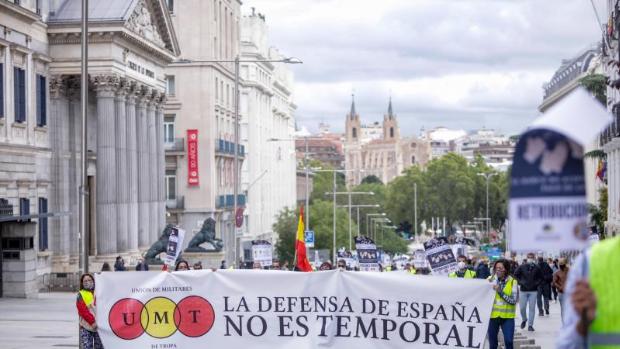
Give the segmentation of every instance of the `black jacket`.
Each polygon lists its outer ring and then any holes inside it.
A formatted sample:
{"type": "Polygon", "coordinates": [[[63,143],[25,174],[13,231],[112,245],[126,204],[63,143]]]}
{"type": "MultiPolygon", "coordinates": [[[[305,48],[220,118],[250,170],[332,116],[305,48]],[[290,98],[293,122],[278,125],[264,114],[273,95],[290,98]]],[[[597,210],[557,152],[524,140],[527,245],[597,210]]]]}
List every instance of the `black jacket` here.
{"type": "Polygon", "coordinates": [[[542,262],[538,265],[541,271],[542,275],[542,279],[544,284],[548,284],[550,285],[553,280],[553,271],[549,265],[545,262],[542,262]]]}
{"type": "Polygon", "coordinates": [[[534,292],[538,290],[538,286],[543,282],[543,275],[539,266],[531,263],[527,263],[522,265],[515,271],[514,275],[518,282],[521,287],[521,292],[534,292]]]}
{"type": "Polygon", "coordinates": [[[476,269],[476,278],[483,279],[487,279],[490,275],[490,273],[489,268],[487,264],[483,262],[480,262],[476,269]]]}

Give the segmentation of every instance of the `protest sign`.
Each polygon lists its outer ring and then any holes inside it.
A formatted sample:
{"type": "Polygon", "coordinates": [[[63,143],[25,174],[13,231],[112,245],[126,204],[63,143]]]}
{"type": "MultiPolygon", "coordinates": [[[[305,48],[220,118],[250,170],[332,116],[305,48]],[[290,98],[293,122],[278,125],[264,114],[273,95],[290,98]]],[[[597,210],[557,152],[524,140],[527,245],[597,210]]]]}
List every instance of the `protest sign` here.
{"type": "Polygon", "coordinates": [[[593,139],[611,120],[609,112],[585,90],[578,88],[549,109],[542,117],[533,122],[531,129],[522,135],[515,149],[511,178],[509,213],[510,250],[519,251],[549,251],[582,249],[588,246],[587,216],[588,212],[583,160],[584,152],[583,147],[593,139]]]}
{"type": "Polygon", "coordinates": [[[359,267],[361,271],[379,271],[379,255],[375,244],[373,240],[367,237],[363,236],[359,236],[355,238],[356,251],[358,258],[359,267]]]}
{"type": "Polygon", "coordinates": [[[272,244],[267,241],[263,240],[252,240],[252,250],[253,262],[257,262],[260,263],[261,267],[267,267],[273,265],[273,248],[272,244]]]}
{"type": "Polygon", "coordinates": [[[426,256],[432,271],[434,275],[446,275],[457,270],[457,261],[446,237],[438,237],[425,242],[423,243],[426,252],[426,256]]]}
{"type": "Polygon", "coordinates": [[[304,273],[276,271],[226,270],[200,270],[196,271],[148,273],[133,272],[117,273],[104,273],[96,275],[97,322],[99,334],[105,347],[119,349],[152,348],[251,348],[255,349],[326,348],[382,349],[387,348],[481,348],[484,344],[494,296],[494,292],[487,281],[426,277],[417,277],[416,282],[411,282],[411,276],[398,273],[362,273],[339,271],[304,273]]]}
{"type": "Polygon", "coordinates": [[[165,257],[164,258],[164,263],[170,266],[174,266],[178,258],[182,248],[185,234],[185,231],[174,226],[171,230],[169,238],[165,257]]]}
{"type": "Polygon", "coordinates": [[[427,266],[426,255],[425,251],[421,250],[416,250],[414,253],[412,263],[413,261],[413,264],[416,269],[421,268],[426,268],[427,266]]]}

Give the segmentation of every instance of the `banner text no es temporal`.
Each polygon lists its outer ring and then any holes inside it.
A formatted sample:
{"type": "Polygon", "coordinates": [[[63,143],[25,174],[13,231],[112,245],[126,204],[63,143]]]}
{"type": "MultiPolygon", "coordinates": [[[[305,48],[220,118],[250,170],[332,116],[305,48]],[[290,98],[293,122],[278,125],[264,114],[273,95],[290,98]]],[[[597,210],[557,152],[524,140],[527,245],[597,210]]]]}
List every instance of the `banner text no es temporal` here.
{"type": "Polygon", "coordinates": [[[289,337],[314,337],[354,338],[425,344],[436,346],[471,348],[480,348],[481,344],[474,336],[474,329],[482,323],[478,307],[464,305],[459,302],[452,304],[434,304],[409,300],[389,300],[362,298],[352,300],[348,297],[327,296],[315,297],[228,297],[223,297],[225,329],[224,337],[261,337],[266,336],[289,337]]]}

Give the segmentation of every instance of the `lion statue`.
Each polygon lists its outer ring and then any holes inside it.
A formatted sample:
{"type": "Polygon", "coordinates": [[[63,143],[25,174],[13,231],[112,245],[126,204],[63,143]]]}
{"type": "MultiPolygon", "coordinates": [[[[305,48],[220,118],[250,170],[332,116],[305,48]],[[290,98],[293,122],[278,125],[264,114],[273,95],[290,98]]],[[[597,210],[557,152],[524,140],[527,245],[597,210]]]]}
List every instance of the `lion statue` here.
{"type": "Polygon", "coordinates": [[[175,225],[170,224],[166,225],[166,226],[158,240],[152,245],[144,255],[144,259],[145,263],[150,264],[163,264],[163,261],[159,257],[160,254],[167,251],[169,236],[170,238],[171,231],[174,226],[175,225]]]}
{"type": "Polygon", "coordinates": [[[222,240],[216,238],[216,231],[215,233],[216,221],[211,218],[207,218],[204,222],[199,232],[193,237],[189,243],[188,247],[184,252],[219,252],[223,249],[223,244],[222,240]],[[209,250],[199,246],[206,242],[210,243],[214,248],[209,250]]]}

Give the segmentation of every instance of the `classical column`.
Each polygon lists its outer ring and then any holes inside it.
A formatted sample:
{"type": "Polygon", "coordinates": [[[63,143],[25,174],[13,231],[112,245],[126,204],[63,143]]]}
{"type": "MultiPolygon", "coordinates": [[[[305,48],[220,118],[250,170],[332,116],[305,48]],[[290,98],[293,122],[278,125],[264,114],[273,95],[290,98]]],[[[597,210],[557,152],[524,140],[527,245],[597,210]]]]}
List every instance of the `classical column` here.
{"type": "Polygon", "coordinates": [[[115,96],[119,83],[118,77],[111,75],[94,76],[94,83],[96,91],[97,109],[97,146],[96,169],[96,189],[97,251],[97,255],[110,255],[117,252],[117,202],[116,197],[117,177],[116,154],[115,143],[116,139],[115,114],[115,96]]]}
{"type": "Polygon", "coordinates": [[[157,241],[160,233],[158,230],[159,226],[157,196],[158,171],[157,170],[157,151],[156,114],[157,92],[153,91],[151,101],[147,106],[147,127],[148,131],[147,135],[148,139],[147,154],[149,160],[148,165],[149,176],[148,185],[148,202],[151,222],[150,229],[150,243],[157,241]]]}
{"type": "Polygon", "coordinates": [[[133,83],[130,91],[127,96],[126,105],[126,131],[127,164],[128,198],[127,214],[128,220],[128,248],[130,252],[134,252],[138,251],[138,241],[139,229],[138,220],[139,216],[138,203],[138,149],[137,130],[136,126],[137,122],[136,109],[136,84],[133,83]]]}
{"type": "Polygon", "coordinates": [[[129,246],[128,239],[128,200],[129,180],[127,166],[127,143],[126,120],[126,97],[128,93],[128,83],[125,79],[121,79],[120,88],[116,91],[115,102],[115,125],[116,129],[115,133],[116,179],[117,217],[117,252],[127,252],[129,246]]]}
{"type": "MultiPolygon", "coordinates": [[[[52,149],[51,170],[51,178],[53,190],[51,192],[49,212],[65,212],[69,210],[69,188],[68,184],[69,164],[67,154],[69,149],[68,142],[68,127],[69,101],[67,97],[67,88],[65,77],[59,76],[54,76],[50,79],[51,117],[49,118],[50,124],[50,145],[52,149]]],[[[62,262],[68,262],[70,252],[69,217],[62,216],[57,219],[50,220],[51,234],[51,242],[50,246],[52,250],[57,257],[57,261],[62,262]]]]}
{"type": "Polygon", "coordinates": [[[79,163],[81,149],[79,148],[81,131],[80,87],[78,76],[71,76],[64,80],[67,87],[68,111],[68,123],[69,160],[69,173],[68,177],[69,189],[69,204],[71,215],[69,218],[70,224],[69,232],[70,248],[70,259],[69,263],[77,268],[79,259],[79,253],[80,249],[79,244],[79,190],[81,174],[80,173],[80,161],[79,163]]]}
{"type": "Polygon", "coordinates": [[[141,87],[136,109],[137,117],[138,175],[138,207],[139,211],[138,220],[138,242],[140,250],[150,247],[151,238],[150,237],[150,224],[149,199],[150,191],[149,180],[151,176],[149,169],[149,160],[147,152],[148,138],[148,128],[146,106],[149,101],[149,97],[146,87],[141,87]]]}
{"type": "Polygon", "coordinates": [[[158,212],[159,226],[158,231],[162,231],[165,227],[166,221],[165,192],[165,161],[164,138],[164,117],[163,106],[165,103],[165,94],[161,93],[161,98],[156,110],[156,123],[157,145],[157,168],[158,172],[157,181],[157,190],[158,212]]]}

